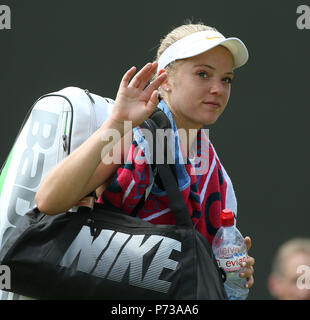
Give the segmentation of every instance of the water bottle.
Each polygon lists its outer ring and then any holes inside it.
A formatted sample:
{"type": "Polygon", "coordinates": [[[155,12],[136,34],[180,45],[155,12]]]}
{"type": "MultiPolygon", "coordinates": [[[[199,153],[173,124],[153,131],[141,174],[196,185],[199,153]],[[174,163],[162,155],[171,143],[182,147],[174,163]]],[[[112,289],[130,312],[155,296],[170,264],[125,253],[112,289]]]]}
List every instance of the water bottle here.
{"type": "Polygon", "coordinates": [[[213,240],[212,249],[218,264],[226,273],[226,280],[224,284],[227,295],[230,300],[243,300],[247,298],[249,291],[249,289],[245,287],[246,278],[240,278],[239,273],[246,269],[241,264],[246,261],[247,255],[246,245],[242,236],[238,229],[236,227],[234,221],[234,215],[232,211],[228,209],[223,209],[220,215],[221,226],[218,230],[213,240]]]}

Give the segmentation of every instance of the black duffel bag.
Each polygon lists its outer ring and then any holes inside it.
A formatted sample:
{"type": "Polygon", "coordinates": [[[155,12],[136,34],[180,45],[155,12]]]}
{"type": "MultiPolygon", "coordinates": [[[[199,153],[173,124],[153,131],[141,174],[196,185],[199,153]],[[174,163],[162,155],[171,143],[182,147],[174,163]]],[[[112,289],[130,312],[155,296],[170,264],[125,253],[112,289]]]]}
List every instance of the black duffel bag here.
{"type": "Polygon", "coordinates": [[[195,229],[170,166],[166,164],[156,165],[159,176],[168,195],[170,205],[176,221],[176,225],[155,225],[135,217],[124,214],[121,210],[110,205],[95,204],[92,210],[81,206],[77,212],[68,212],[53,216],[44,215],[35,208],[19,220],[16,227],[0,251],[0,264],[9,266],[11,273],[11,292],[39,299],[128,299],[132,300],[157,299],[189,300],[228,299],[223,285],[225,274],[218,267],[211,248],[205,237],[195,229]]]}

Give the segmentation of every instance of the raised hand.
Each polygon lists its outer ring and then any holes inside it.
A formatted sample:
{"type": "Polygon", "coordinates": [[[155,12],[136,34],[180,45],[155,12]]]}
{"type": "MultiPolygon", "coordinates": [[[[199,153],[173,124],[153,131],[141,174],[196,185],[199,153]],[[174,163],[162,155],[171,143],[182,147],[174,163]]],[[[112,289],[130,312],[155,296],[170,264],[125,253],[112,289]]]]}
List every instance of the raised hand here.
{"type": "Polygon", "coordinates": [[[146,64],[135,76],[133,76],[136,71],[136,67],[133,67],[125,73],[121,81],[111,116],[112,120],[122,124],[125,121],[132,121],[132,128],[142,123],[152,112],[158,103],[158,87],[167,79],[167,74],[164,72],[146,87],[147,83],[151,79],[157,68],[157,62],[156,62],[146,64]]]}

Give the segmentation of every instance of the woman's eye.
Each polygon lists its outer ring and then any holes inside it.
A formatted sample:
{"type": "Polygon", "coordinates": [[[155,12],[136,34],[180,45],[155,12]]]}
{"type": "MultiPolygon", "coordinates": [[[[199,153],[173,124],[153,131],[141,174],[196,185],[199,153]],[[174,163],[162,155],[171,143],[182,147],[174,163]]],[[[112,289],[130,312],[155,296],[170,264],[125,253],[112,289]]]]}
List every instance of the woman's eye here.
{"type": "Polygon", "coordinates": [[[200,77],[205,79],[208,78],[208,74],[205,72],[199,72],[198,74],[200,77]]]}
{"type": "Polygon", "coordinates": [[[227,77],[222,80],[225,82],[231,84],[233,80],[233,79],[229,77],[227,77]]]}

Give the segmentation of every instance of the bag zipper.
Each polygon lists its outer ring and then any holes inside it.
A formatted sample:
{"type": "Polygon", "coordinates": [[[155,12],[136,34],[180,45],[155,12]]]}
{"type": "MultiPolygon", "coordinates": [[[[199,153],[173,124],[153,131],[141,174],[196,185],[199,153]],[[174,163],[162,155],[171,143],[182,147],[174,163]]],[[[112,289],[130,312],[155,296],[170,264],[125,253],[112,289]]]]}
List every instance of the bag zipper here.
{"type": "Polygon", "coordinates": [[[96,117],[94,108],[95,102],[95,101],[91,95],[88,89],[84,89],[84,91],[91,101],[92,105],[91,103],[90,109],[90,113],[91,129],[90,127],[91,132],[89,133],[93,133],[96,129],[95,118],[96,117]]]}
{"type": "Polygon", "coordinates": [[[65,123],[64,132],[62,136],[63,144],[63,148],[65,152],[66,152],[68,148],[67,133],[67,128],[68,116],[68,112],[66,112],[66,118],[65,123]]]}
{"type": "Polygon", "coordinates": [[[85,92],[88,96],[92,103],[93,104],[95,104],[95,102],[90,93],[88,89],[84,89],[85,92]]]}

